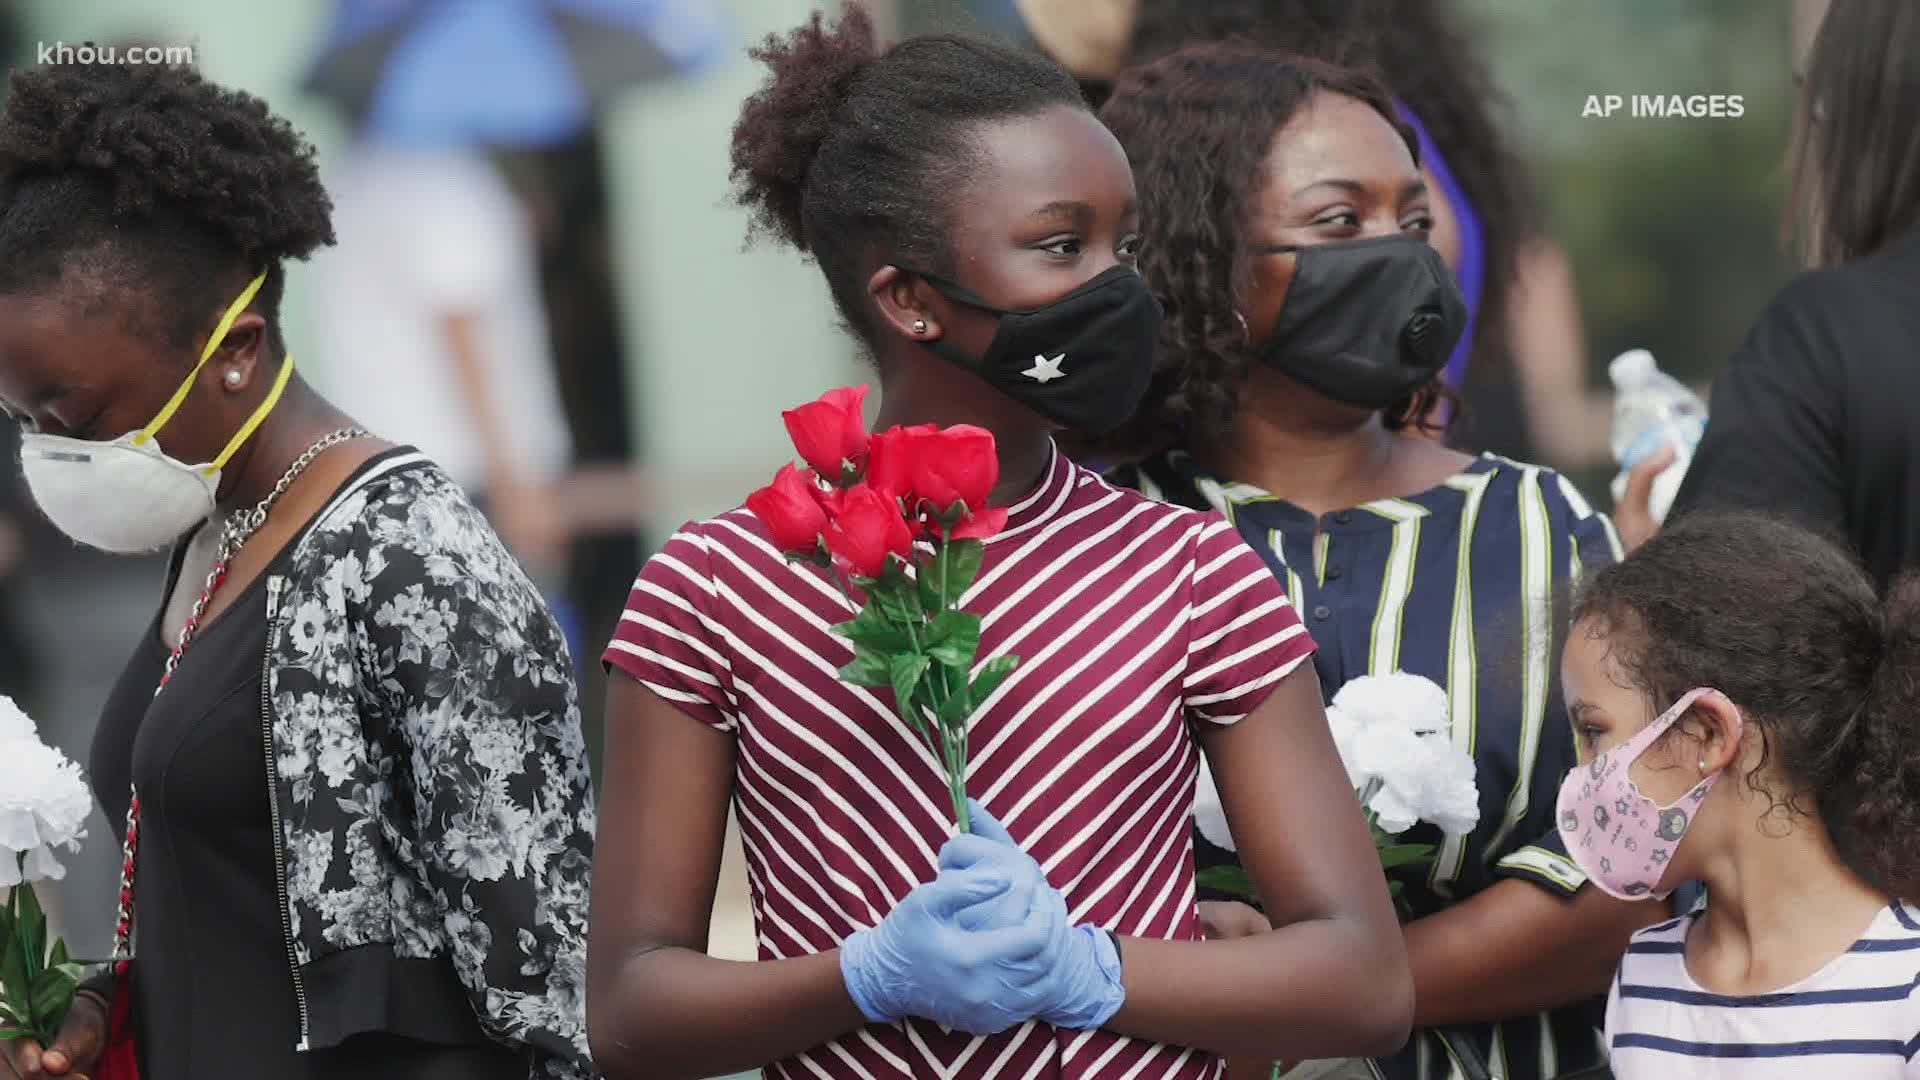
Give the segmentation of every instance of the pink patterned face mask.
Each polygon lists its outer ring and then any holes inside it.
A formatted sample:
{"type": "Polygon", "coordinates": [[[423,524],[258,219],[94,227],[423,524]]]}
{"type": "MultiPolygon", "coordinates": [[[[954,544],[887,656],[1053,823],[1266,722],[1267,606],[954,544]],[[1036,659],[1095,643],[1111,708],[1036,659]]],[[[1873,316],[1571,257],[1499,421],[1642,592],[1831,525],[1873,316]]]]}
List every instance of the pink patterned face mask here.
{"type": "Polygon", "coordinates": [[[1558,800],[1558,828],[1570,855],[1597,887],[1612,896],[1625,900],[1664,899],[1672,890],[1658,888],[1675,850],[1720,773],[1708,774],[1676,802],[1662,807],[1639,791],[1630,774],[1633,763],[1702,696],[1715,691],[1701,687],[1686,694],[1674,706],[1626,742],[1575,768],[1562,784],[1558,800]]]}

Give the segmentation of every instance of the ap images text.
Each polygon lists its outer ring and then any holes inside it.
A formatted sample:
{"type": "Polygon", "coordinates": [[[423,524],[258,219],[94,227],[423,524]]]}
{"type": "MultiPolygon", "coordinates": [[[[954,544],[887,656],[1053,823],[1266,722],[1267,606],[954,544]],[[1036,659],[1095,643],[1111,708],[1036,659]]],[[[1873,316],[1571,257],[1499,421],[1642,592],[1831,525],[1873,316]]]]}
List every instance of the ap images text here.
{"type": "Polygon", "coordinates": [[[1586,96],[1581,117],[1613,118],[1624,116],[1635,118],[1664,119],[1738,119],[1745,115],[1744,95],[1725,95],[1595,94],[1586,96]]]}

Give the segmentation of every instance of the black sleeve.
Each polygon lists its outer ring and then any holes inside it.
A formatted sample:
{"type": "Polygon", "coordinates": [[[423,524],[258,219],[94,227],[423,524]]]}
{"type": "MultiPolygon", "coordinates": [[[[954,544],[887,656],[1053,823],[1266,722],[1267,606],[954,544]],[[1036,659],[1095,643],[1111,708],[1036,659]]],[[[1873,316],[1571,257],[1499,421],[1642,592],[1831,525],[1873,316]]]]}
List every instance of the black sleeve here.
{"type": "Polygon", "coordinates": [[[1828,273],[1813,273],[1790,283],[1768,306],[1715,384],[1705,435],[1673,505],[1672,517],[1707,507],[1771,511],[1827,532],[1843,530],[1847,514],[1843,437],[1847,429],[1838,360],[1845,355],[1835,336],[1852,304],[1840,291],[1844,284],[1828,273]]]}
{"type": "Polygon", "coordinates": [[[1672,517],[1705,508],[1758,510],[1789,516],[1830,534],[1845,529],[1846,501],[1844,457],[1846,423],[1841,364],[1847,353],[1836,337],[1851,304],[1831,274],[1811,274],[1790,283],[1769,305],[1714,385],[1706,433],[1675,502],[1672,517]]]}

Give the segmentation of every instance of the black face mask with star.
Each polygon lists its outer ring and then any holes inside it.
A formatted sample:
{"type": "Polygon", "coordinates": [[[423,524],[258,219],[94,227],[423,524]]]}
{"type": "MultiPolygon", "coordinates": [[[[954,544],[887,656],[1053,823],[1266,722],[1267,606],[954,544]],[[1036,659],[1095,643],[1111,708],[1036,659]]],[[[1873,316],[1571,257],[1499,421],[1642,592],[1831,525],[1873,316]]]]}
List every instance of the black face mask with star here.
{"type": "Polygon", "coordinates": [[[1029,310],[1009,310],[988,303],[966,287],[924,272],[912,271],[952,301],[998,316],[998,328],[985,353],[975,356],[944,340],[920,342],[939,357],[982,378],[999,391],[1067,429],[1094,436],[1109,433],[1130,418],[1149,386],[1162,313],[1160,305],[1135,269],[1117,264],[1048,305],[1029,310]]]}

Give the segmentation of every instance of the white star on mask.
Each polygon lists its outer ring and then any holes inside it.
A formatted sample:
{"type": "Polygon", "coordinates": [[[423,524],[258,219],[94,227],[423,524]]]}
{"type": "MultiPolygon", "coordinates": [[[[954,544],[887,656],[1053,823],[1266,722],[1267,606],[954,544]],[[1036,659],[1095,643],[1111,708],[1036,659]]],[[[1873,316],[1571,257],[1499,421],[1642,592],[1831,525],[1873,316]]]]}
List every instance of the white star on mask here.
{"type": "Polygon", "coordinates": [[[1049,359],[1042,354],[1036,354],[1033,367],[1022,372],[1023,375],[1043,384],[1064,376],[1061,365],[1067,357],[1063,353],[1049,359]]]}

